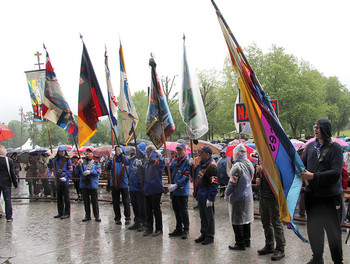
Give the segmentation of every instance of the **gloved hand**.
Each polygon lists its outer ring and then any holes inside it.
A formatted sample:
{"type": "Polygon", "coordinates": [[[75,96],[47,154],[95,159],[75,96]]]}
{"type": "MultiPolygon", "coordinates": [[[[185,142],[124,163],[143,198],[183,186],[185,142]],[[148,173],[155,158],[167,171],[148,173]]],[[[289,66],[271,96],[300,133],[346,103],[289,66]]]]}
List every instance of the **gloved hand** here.
{"type": "Polygon", "coordinates": [[[170,158],[166,158],[164,159],[165,165],[168,165],[170,162],[170,158]]]}
{"type": "Polygon", "coordinates": [[[103,156],[100,160],[101,163],[105,161],[105,158],[103,156]]]}
{"type": "Polygon", "coordinates": [[[82,165],[83,163],[83,159],[79,159],[78,161],[79,165],[82,165]]]}
{"type": "Polygon", "coordinates": [[[83,175],[86,176],[90,174],[92,172],[89,170],[87,170],[83,172],[83,175]]]}
{"type": "Polygon", "coordinates": [[[135,164],[138,166],[142,166],[142,161],[138,159],[136,159],[135,164]]]}
{"type": "Polygon", "coordinates": [[[172,192],[177,189],[178,185],[176,184],[169,184],[168,187],[169,192],[172,192]]]}
{"type": "Polygon", "coordinates": [[[115,156],[115,151],[113,149],[110,154],[110,158],[113,158],[114,154],[115,156]]]}
{"type": "Polygon", "coordinates": [[[61,176],[60,181],[65,182],[68,180],[64,177],[62,177],[61,176]]]}
{"type": "Polygon", "coordinates": [[[56,156],[53,154],[52,154],[50,155],[50,159],[52,159],[56,156]]]}
{"type": "Polygon", "coordinates": [[[191,166],[195,164],[195,160],[192,158],[190,158],[189,161],[189,163],[191,166]]]}
{"type": "Polygon", "coordinates": [[[212,207],[214,203],[213,201],[207,200],[206,203],[206,207],[212,207]]]}
{"type": "Polygon", "coordinates": [[[123,153],[122,149],[121,148],[117,148],[117,154],[120,155],[123,153]]]}
{"type": "Polygon", "coordinates": [[[162,157],[162,151],[160,150],[156,150],[156,152],[157,152],[159,157],[162,157]]]}

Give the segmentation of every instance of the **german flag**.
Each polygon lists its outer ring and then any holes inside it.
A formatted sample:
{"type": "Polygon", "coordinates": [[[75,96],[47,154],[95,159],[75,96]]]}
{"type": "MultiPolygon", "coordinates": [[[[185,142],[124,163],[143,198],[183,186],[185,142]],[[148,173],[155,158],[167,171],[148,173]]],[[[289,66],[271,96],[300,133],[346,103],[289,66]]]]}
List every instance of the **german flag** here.
{"type": "Polygon", "coordinates": [[[79,88],[78,109],[78,131],[79,147],[83,146],[97,131],[97,126],[98,118],[105,115],[108,115],[108,111],[101,91],[87,50],[84,42],[83,45],[83,49],[81,65],[79,88]]]}

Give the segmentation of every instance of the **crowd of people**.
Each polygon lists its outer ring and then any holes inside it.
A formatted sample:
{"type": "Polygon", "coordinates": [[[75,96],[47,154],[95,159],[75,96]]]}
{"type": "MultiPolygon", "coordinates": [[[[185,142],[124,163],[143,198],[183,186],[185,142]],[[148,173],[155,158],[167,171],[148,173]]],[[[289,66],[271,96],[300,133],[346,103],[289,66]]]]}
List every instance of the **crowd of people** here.
{"type": "MultiPolygon", "coordinates": [[[[251,233],[251,226],[254,216],[254,190],[259,190],[259,207],[265,238],[265,244],[257,253],[261,255],[272,254],[271,259],[276,261],[282,259],[285,255],[286,240],[284,236],[283,224],[279,217],[279,209],[278,202],[271,188],[263,165],[258,162],[254,164],[248,159],[246,147],[241,143],[236,146],[230,158],[222,151],[218,160],[214,161],[212,149],[207,145],[199,149],[196,158],[188,156],[185,144],[179,143],[169,159],[167,158],[153,146],[141,143],[137,145],[136,155],[126,156],[124,146],[116,146],[108,158],[95,159],[93,148],[87,148],[84,159],[75,156],[69,158],[66,147],[60,146],[55,156],[46,161],[45,154],[41,155],[38,161],[31,157],[25,167],[30,197],[36,197],[42,187],[44,195],[51,195],[57,198],[57,214],[54,218],[65,219],[70,217],[69,181],[73,181],[78,196],[83,198],[85,215],[81,222],[91,221],[91,207],[95,221],[100,222],[98,197],[99,181],[102,170],[108,171],[109,179],[109,187],[111,191],[115,225],[130,225],[128,229],[143,232],[143,236],[159,236],[163,234],[161,199],[164,192],[163,175],[168,175],[169,181],[166,187],[169,191],[176,222],[174,230],[167,235],[171,237],[188,238],[190,227],[188,208],[188,198],[190,194],[190,183],[193,183],[193,195],[198,203],[200,222],[200,234],[194,241],[203,245],[213,244],[215,235],[215,200],[218,194],[228,202],[229,215],[236,243],[229,245],[229,250],[245,250],[250,247],[251,233]],[[131,207],[133,211],[134,221],[131,226],[131,207]],[[122,216],[120,198],[123,204],[124,220],[122,216]],[[36,184],[39,178],[42,186],[36,184]]],[[[301,157],[306,169],[300,176],[305,182],[305,205],[307,217],[307,229],[313,256],[308,264],[323,263],[324,230],[327,234],[333,263],[342,263],[341,229],[340,225],[344,204],[341,176],[343,161],[342,150],[338,144],[331,141],[331,123],[326,119],[318,119],[314,127],[316,141],[307,145],[301,157]]],[[[7,221],[12,222],[11,183],[16,189],[18,185],[18,173],[22,169],[15,156],[11,159],[6,156],[6,149],[0,145],[0,189],[5,201],[5,212],[7,221]]]]}

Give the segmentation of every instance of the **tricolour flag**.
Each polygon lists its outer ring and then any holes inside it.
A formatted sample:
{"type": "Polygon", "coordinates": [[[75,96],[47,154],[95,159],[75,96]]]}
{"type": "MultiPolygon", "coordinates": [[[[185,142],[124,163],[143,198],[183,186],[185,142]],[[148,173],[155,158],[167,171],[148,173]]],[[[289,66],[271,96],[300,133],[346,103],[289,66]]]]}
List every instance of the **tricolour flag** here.
{"type": "Polygon", "coordinates": [[[43,69],[44,70],[27,71],[25,72],[27,79],[31,101],[32,106],[34,115],[34,122],[43,122],[48,121],[43,117],[42,110],[42,104],[43,92],[45,88],[45,70],[43,69]]]}
{"type": "Polygon", "coordinates": [[[117,134],[117,120],[118,108],[117,99],[114,93],[111,82],[110,72],[108,64],[108,60],[107,51],[105,53],[105,65],[106,77],[107,85],[108,97],[109,113],[112,124],[113,128],[114,126],[114,130],[117,134]]]}
{"type": "Polygon", "coordinates": [[[160,85],[156,71],[156,64],[153,58],[150,58],[149,64],[151,67],[151,75],[152,79],[150,92],[148,109],[146,119],[146,132],[148,136],[155,146],[157,148],[161,147],[166,142],[166,138],[175,130],[175,126],[167,103],[166,98],[162,89],[160,85]],[[162,127],[161,122],[163,122],[164,136],[162,127]]]}
{"type": "Polygon", "coordinates": [[[43,116],[48,120],[56,124],[75,136],[77,135],[78,131],[78,126],[75,120],[72,112],[69,106],[64,97],[60,86],[50,60],[49,54],[46,51],[46,78],[44,94],[43,99],[43,116]]]}
{"type": "Polygon", "coordinates": [[[97,126],[98,118],[105,115],[108,115],[108,111],[101,91],[91,62],[85,45],[83,42],[83,49],[81,65],[80,80],[79,86],[78,107],[78,131],[79,147],[83,146],[97,131],[97,126]]]}
{"type": "Polygon", "coordinates": [[[119,111],[121,112],[123,128],[125,143],[127,145],[133,137],[133,132],[134,134],[138,125],[139,121],[135,107],[133,103],[129,88],[126,71],[125,68],[125,64],[122,46],[120,43],[119,55],[120,57],[120,88],[119,107],[119,111]]]}
{"type": "Polygon", "coordinates": [[[184,37],[183,70],[183,79],[182,88],[179,94],[179,103],[180,113],[186,126],[188,135],[191,139],[197,139],[203,136],[208,130],[208,124],[205,110],[201,96],[199,88],[196,82],[192,81],[187,61],[185,41],[185,37],[184,37]]]}
{"type": "Polygon", "coordinates": [[[270,102],[269,96],[264,92],[259,83],[252,68],[243,53],[242,49],[238,44],[216,6],[213,0],[212,1],[216,9],[219,22],[228,47],[230,56],[234,69],[239,75],[238,80],[248,115],[255,143],[270,186],[278,202],[280,213],[280,219],[286,223],[303,241],[307,241],[300,233],[298,229],[293,222],[293,218],[302,185],[302,180],[298,174],[305,170],[302,162],[294,147],[282,128],[273,108],[270,102]]]}

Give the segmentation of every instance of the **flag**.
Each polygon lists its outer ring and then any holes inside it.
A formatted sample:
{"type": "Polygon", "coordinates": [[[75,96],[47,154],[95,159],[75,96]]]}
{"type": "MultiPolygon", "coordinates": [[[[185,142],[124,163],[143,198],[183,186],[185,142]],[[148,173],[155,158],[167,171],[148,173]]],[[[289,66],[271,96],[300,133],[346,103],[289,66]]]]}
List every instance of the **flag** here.
{"type": "Polygon", "coordinates": [[[157,149],[166,143],[166,139],[175,129],[175,127],[165,96],[160,85],[156,71],[156,64],[153,58],[150,58],[149,64],[151,67],[151,78],[152,76],[151,88],[149,98],[149,102],[146,119],[146,133],[157,149]],[[161,122],[163,122],[164,136],[162,127],[161,122]]]}
{"type": "Polygon", "coordinates": [[[123,128],[125,142],[126,146],[132,138],[135,132],[138,125],[139,121],[135,107],[133,103],[129,88],[125,67],[124,57],[123,52],[122,45],[120,44],[119,54],[120,60],[120,88],[119,109],[120,113],[121,111],[123,128]]]}
{"type": "Polygon", "coordinates": [[[108,111],[101,91],[91,62],[85,45],[83,42],[83,49],[81,65],[80,80],[79,86],[78,107],[78,131],[79,147],[83,146],[97,131],[97,127],[98,117],[108,115],[108,111]]]}
{"type": "Polygon", "coordinates": [[[111,121],[113,127],[115,132],[117,133],[117,114],[118,108],[117,99],[115,95],[114,94],[113,89],[111,84],[110,69],[109,71],[108,61],[107,50],[105,53],[105,67],[107,84],[108,100],[109,110],[109,114],[111,121]]]}
{"type": "Polygon", "coordinates": [[[29,71],[25,72],[27,79],[31,101],[32,106],[34,115],[34,122],[46,122],[47,120],[43,117],[42,110],[42,104],[43,92],[45,88],[45,69],[41,70],[29,71]]]}
{"type": "Polygon", "coordinates": [[[183,121],[186,125],[188,136],[192,139],[197,139],[203,136],[208,130],[208,124],[204,106],[203,103],[198,85],[196,83],[192,82],[189,70],[186,53],[185,38],[184,36],[184,42],[183,65],[183,79],[182,88],[179,94],[179,105],[180,113],[182,117],[183,121]]]}
{"type": "MultiPolygon", "coordinates": [[[[250,128],[250,123],[238,123],[237,120],[237,111],[235,106],[234,108],[234,114],[235,126],[237,133],[245,134],[248,135],[252,135],[251,126],[250,128]],[[241,132],[240,129],[240,124],[241,126],[241,132]]],[[[239,91],[236,98],[235,105],[241,103],[239,93],[239,91]]]]}
{"type": "Polygon", "coordinates": [[[49,54],[46,51],[46,78],[44,94],[43,99],[43,116],[48,120],[56,124],[70,133],[76,136],[78,132],[78,126],[75,120],[72,112],[69,106],[64,97],[60,86],[50,60],[49,54]]]}
{"type": "Polygon", "coordinates": [[[298,229],[293,222],[293,218],[298,201],[302,184],[302,180],[298,174],[305,170],[304,166],[300,158],[288,137],[285,133],[270,102],[270,98],[262,89],[258,81],[252,68],[249,64],[241,48],[236,41],[213,0],[212,1],[217,11],[218,20],[228,47],[230,56],[234,69],[239,75],[238,83],[242,94],[248,115],[255,143],[270,186],[278,202],[281,220],[288,224],[289,227],[305,242],[307,241],[300,233],[298,229]]]}

